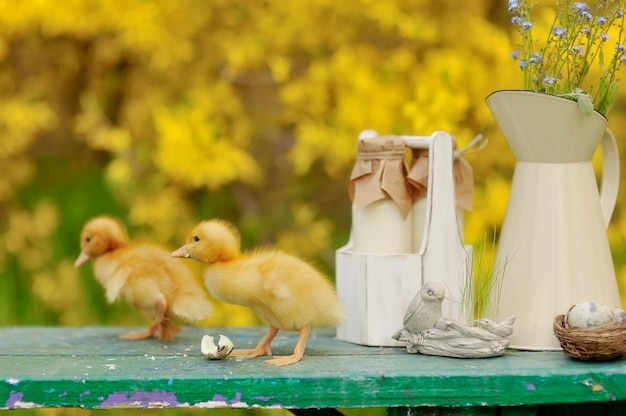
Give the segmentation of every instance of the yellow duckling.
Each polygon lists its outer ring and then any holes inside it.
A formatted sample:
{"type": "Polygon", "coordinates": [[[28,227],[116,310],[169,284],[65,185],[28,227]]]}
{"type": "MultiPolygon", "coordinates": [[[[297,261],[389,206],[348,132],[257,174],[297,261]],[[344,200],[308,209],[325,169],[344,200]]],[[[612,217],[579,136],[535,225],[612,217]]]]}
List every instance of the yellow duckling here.
{"type": "Polygon", "coordinates": [[[181,261],[172,258],[166,250],[149,244],[132,244],[120,222],[110,217],[102,216],[88,221],[83,227],[80,237],[81,252],[74,265],[78,267],[93,258],[93,268],[95,276],[105,289],[107,301],[111,302],[120,299],[139,309],[153,321],[145,331],[131,332],[120,336],[120,338],[136,340],[150,338],[157,334],[160,340],[172,339],[181,329],[171,319],[177,318],[187,321],[199,321],[211,313],[212,307],[205,290],[190,270],[181,261]]]}
{"type": "Polygon", "coordinates": [[[232,224],[219,220],[208,220],[200,223],[191,230],[184,246],[173,252],[171,256],[191,258],[208,265],[204,280],[209,293],[216,299],[229,303],[251,307],[269,326],[269,331],[254,349],[242,350],[234,350],[232,355],[242,357],[257,357],[265,354],[271,355],[270,345],[279,330],[299,331],[299,338],[292,355],[278,357],[265,361],[280,366],[294,364],[302,359],[311,328],[322,327],[334,327],[345,317],[333,287],[326,277],[309,264],[294,256],[275,250],[257,250],[242,254],[239,233],[232,224]]]}

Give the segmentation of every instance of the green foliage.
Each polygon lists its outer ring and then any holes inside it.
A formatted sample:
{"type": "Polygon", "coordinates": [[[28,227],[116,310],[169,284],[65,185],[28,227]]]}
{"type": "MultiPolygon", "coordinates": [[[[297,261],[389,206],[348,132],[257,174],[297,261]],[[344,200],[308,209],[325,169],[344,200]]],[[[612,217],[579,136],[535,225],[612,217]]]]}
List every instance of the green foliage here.
{"type": "Polygon", "coordinates": [[[555,94],[561,97],[570,99],[574,101],[577,101],[579,109],[584,115],[590,115],[594,112],[593,99],[591,95],[579,88],[575,88],[572,92],[563,94],[555,94]]]}
{"type": "Polygon", "coordinates": [[[461,296],[460,315],[466,317],[470,321],[489,317],[498,319],[498,314],[501,289],[504,276],[509,259],[505,259],[504,263],[496,263],[497,238],[494,231],[491,241],[488,242],[486,234],[480,243],[474,246],[470,256],[468,256],[467,273],[467,278],[461,290],[461,296]]]}

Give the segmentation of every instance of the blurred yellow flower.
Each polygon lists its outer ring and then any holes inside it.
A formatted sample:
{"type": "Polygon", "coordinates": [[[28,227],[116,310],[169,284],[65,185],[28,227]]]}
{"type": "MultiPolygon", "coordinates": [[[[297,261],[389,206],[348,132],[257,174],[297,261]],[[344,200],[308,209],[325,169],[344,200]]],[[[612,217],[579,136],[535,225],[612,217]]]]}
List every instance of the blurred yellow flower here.
{"type": "MultiPolygon", "coordinates": [[[[184,240],[189,229],[194,225],[195,221],[193,217],[188,203],[182,196],[180,191],[172,187],[168,187],[155,192],[138,196],[130,209],[128,216],[130,223],[137,226],[141,226],[148,230],[146,234],[146,238],[159,245],[163,245],[171,241],[181,245],[184,240]]],[[[142,234],[136,236],[137,239],[142,239],[142,234]]]]}
{"type": "MultiPolygon", "coordinates": [[[[468,157],[475,174],[474,212],[465,213],[465,242],[477,245],[501,225],[515,161],[483,100],[492,90],[521,87],[520,71],[509,56],[515,42],[505,3],[494,0],[334,1],[330,0],[241,2],[190,0],[128,0],[121,2],[101,0],[67,0],[62,8],[50,1],[5,2],[0,5],[0,256],[0,296],[20,290],[40,303],[57,277],[70,299],[82,285],[97,294],[102,290],[94,280],[75,281],[67,262],[76,255],[77,223],[100,210],[115,210],[133,229],[133,237],[169,246],[181,244],[190,226],[201,217],[219,216],[251,226],[242,228],[249,238],[272,242],[332,266],[333,242],[348,234],[350,213],[347,186],[360,131],[369,127],[383,134],[429,134],[436,130],[447,130],[457,138],[460,148],[481,132],[490,142],[481,152],[468,157]]],[[[626,281],[626,249],[622,249],[626,227],[622,191],[609,235],[621,281],[626,281]]],[[[212,325],[252,325],[260,321],[249,309],[217,304],[212,325]]],[[[59,315],[48,320],[74,324],[84,319],[109,319],[103,310],[99,318],[64,309],[56,300],[46,298],[47,310],[59,315]]],[[[609,124],[620,140],[626,128],[624,109],[615,107],[609,124]]],[[[126,313],[115,322],[134,322],[137,318],[126,313]]],[[[205,272],[202,264],[187,264],[199,274],[205,272]]],[[[16,308],[3,322],[10,323],[19,312],[16,308]]]]}
{"type": "Polygon", "coordinates": [[[3,99],[0,96],[0,160],[18,155],[26,149],[35,138],[34,134],[44,129],[52,127],[55,121],[54,115],[47,105],[37,102],[33,102],[26,97],[18,97],[14,99],[3,99]]]}
{"type": "Polygon", "coordinates": [[[161,109],[155,113],[155,122],[158,135],[155,156],[155,163],[160,170],[178,183],[193,187],[205,187],[214,190],[233,181],[239,180],[251,184],[257,184],[261,182],[263,175],[254,158],[243,149],[236,146],[230,138],[223,135],[226,133],[222,127],[205,115],[200,115],[192,109],[190,112],[178,112],[161,109]]]}
{"type": "Polygon", "coordinates": [[[9,218],[7,229],[4,235],[4,244],[6,251],[16,257],[20,266],[27,270],[31,271],[39,269],[48,265],[52,260],[52,246],[50,242],[58,225],[58,216],[57,207],[49,201],[44,200],[38,203],[33,212],[23,211],[15,212],[9,218]]]}
{"type": "Polygon", "coordinates": [[[58,264],[56,270],[43,269],[33,274],[33,294],[44,304],[50,307],[60,314],[62,324],[67,325],[77,325],[84,324],[89,322],[89,318],[80,312],[89,300],[84,298],[84,294],[81,290],[81,286],[78,281],[79,278],[77,269],[73,265],[72,261],[65,259],[58,264]]]}
{"type": "Polygon", "coordinates": [[[15,157],[0,158],[0,201],[7,201],[11,199],[20,186],[29,180],[34,173],[35,169],[33,161],[26,157],[20,155],[15,157]]]}
{"type": "Polygon", "coordinates": [[[118,186],[123,186],[127,184],[133,180],[133,173],[131,168],[127,160],[123,158],[115,158],[110,161],[106,169],[106,177],[114,184],[118,186]]]}
{"type": "Polygon", "coordinates": [[[91,147],[95,149],[104,150],[112,152],[118,152],[130,146],[132,140],[128,131],[124,129],[116,128],[99,128],[87,136],[87,140],[91,147]]]}
{"type": "Polygon", "coordinates": [[[327,219],[318,219],[318,214],[313,206],[306,204],[296,204],[290,208],[295,221],[294,226],[278,233],[277,246],[293,254],[299,254],[307,258],[312,258],[327,248],[331,245],[331,236],[334,229],[332,222],[327,219]]]}
{"type": "Polygon", "coordinates": [[[487,231],[496,229],[503,221],[506,211],[510,189],[510,181],[497,175],[493,175],[481,186],[474,189],[474,211],[465,215],[465,241],[469,244],[480,244],[483,240],[487,231]]]}

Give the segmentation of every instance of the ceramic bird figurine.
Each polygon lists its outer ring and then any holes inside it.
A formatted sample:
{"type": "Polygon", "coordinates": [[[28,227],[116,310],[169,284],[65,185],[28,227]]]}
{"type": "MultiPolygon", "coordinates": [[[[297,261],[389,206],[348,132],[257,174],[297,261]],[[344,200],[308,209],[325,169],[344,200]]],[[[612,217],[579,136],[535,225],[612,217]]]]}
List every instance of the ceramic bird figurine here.
{"type": "Polygon", "coordinates": [[[406,310],[403,323],[404,327],[394,334],[393,338],[400,341],[408,341],[411,334],[418,334],[423,331],[431,328],[442,318],[442,305],[445,295],[445,288],[443,284],[435,281],[428,281],[422,287],[412,300],[406,310]]]}
{"type": "Polygon", "coordinates": [[[276,357],[265,362],[281,366],[293,364],[302,359],[311,328],[322,327],[335,327],[345,316],[333,287],[326,277],[309,264],[296,257],[276,250],[266,249],[242,253],[239,233],[232,224],[219,220],[206,220],[193,227],[186,240],[186,244],[171,254],[176,257],[191,258],[208,265],[204,279],[208,292],[216,299],[252,308],[269,326],[269,331],[254,349],[233,351],[231,355],[241,357],[254,357],[271,354],[270,344],[279,330],[299,331],[299,338],[292,355],[276,357]]]}
{"type": "Polygon", "coordinates": [[[200,281],[180,260],[172,258],[166,250],[149,244],[134,244],[130,242],[125,230],[119,221],[102,215],[89,221],[83,227],[80,237],[81,252],[75,262],[76,268],[93,258],[93,268],[96,279],[101,283],[106,292],[106,297],[109,302],[119,299],[139,309],[153,321],[145,331],[131,332],[120,336],[120,338],[133,340],[144,339],[158,335],[160,340],[169,340],[181,330],[172,320],[176,318],[186,321],[199,321],[211,313],[212,307],[207,294],[200,281]]]}

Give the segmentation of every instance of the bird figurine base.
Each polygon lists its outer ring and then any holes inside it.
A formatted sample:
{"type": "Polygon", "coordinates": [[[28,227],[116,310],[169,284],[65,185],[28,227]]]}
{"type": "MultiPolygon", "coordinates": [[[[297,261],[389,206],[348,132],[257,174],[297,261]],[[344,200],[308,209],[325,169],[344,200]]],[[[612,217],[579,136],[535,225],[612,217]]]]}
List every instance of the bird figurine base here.
{"type": "Polygon", "coordinates": [[[435,323],[434,327],[415,334],[405,329],[399,335],[399,339],[405,340],[407,352],[428,355],[443,356],[457,358],[484,358],[502,356],[510,344],[508,338],[513,332],[513,325],[515,317],[511,316],[498,323],[485,319],[477,320],[466,326],[452,320],[443,318],[435,323]]]}

